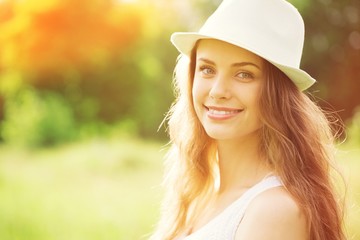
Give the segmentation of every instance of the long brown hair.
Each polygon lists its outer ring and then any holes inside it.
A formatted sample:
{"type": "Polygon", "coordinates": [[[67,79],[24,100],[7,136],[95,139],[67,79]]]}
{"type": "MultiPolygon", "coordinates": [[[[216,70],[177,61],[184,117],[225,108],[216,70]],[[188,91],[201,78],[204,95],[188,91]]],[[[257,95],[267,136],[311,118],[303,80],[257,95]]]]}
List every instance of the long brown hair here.
{"type": "Polygon", "coordinates": [[[342,226],[343,215],[335,189],[331,171],[335,163],[335,151],[334,143],[338,134],[341,124],[334,115],[325,112],[306,94],[298,90],[294,83],[282,72],[267,61],[264,68],[267,79],[261,95],[260,106],[264,125],[262,133],[262,150],[268,160],[282,180],[289,193],[295,198],[307,217],[310,235],[310,240],[341,240],[345,238],[342,226]]]}
{"type": "MultiPolygon", "coordinates": [[[[285,187],[298,203],[303,210],[307,218],[309,228],[310,240],[345,240],[342,228],[342,213],[338,204],[330,176],[331,163],[334,159],[334,136],[327,118],[321,109],[304,93],[299,90],[288,77],[270,63],[265,62],[265,72],[267,79],[262,90],[260,102],[261,116],[264,124],[262,134],[260,150],[282,180],[285,187]]],[[[176,100],[167,116],[171,147],[166,157],[166,162],[164,184],[166,189],[162,212],[162,216],[157,229],[151,240],[171,240],[186,230],[193,219],[194,212],[209,195],[214,192],[215,170],[217,166],[216,157],[216,146],[214,142],[205,132],[195,113],[192,102],[192,86],[195,68],[196,50],[195,46],[189,59],[184,56],[179,58],[175,69],[174,82],[176,100]]]]}

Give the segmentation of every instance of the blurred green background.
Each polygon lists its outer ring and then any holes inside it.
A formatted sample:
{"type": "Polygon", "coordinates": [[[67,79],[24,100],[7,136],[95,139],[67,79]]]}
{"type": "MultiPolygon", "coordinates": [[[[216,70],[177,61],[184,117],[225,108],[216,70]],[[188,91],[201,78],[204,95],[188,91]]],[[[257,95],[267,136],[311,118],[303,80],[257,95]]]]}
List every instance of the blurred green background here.
{"type": "MultiPolygon", "coordinates": [[[[45,240],[146,239],[158,219],[161,196],[162,158],[166,151],[167,138],[164,127],[158,128],[173,99],[171,79],[177,53],[168,40],[173,31],[193,31],[198,29],[206,18],[219,4],[219,0],[0,0],[0,240],[45,240]]],[[[360,0],[291,0],[303,15],[306,25],[306,39],[302,67],[319,81],[309,90],[316,96],[323,107],[336,112],[346,124],[346,140],[340,147],[338,161],[347,182],[347,204],[346,226],[350,239],[360,239],[360,97],[360,0]]]]}

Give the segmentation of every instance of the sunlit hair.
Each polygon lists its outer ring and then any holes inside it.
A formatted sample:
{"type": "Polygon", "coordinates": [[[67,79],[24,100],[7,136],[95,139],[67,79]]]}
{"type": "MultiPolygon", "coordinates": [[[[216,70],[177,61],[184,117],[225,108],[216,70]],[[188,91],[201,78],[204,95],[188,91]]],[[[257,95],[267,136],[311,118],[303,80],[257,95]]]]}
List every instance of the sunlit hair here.
{"type": "Polygon", "coordinates": [[[264,68],[267,79],[260,98],[260,110],[264,126],[262,130],[262,141],[261,150],[282,180],[286,189],[294,198],[305,213],[308,223],[310,240],[341,240],[345,239],[343,228],[343,219],[342,204],[335,190],[332,172],[335,166],[335,138],[341,133],[342,125],[333,114],[326,113],[304,93],[298,90],[294,83],[283,73],[267,61],[264,68]]]}
{"type": "MultiPolygon", "coordinates": [[[[334,145],[335,137],[329,120],[322,110],[304,93],[300,91],[288,77],[271,64],[264,60],[264,69],[266,80],[262,89],[260,100],[260,112],[263,123],[261,142],[259,150],[283,182],[285,187],[302,209],[307,219],[310,240],[345,240],[342,225],[342,219],[343,215],[332,183],[331,172],[335,151],[334,145]]],[[[215,143],[206,133],[197,117],[193,106],[192,89],[195,68],[196,50],[195,46],[190,59],[180,56],[175,69],[174,82],[176,100],[168,114],[168,127],[171,143],[171,147],[166,157],[166,163],[164,183],[166,190],[162,208],[162,216],[152,240],[173,240],[189,227],[194,219],[194,214],[197,208],[214,192],[217,164],[215,143]]]]}

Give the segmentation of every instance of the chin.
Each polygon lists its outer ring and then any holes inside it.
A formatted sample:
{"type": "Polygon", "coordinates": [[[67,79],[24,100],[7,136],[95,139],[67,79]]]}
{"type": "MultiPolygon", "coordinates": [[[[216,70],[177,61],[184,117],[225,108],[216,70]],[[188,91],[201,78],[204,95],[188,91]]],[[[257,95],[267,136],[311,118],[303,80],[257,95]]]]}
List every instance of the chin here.
{"type": "Polygon", "coordinates": [[[223,131],[206,131],[206,132],[210,138],[214,139],[215,140],[226,140],[239,138],[239,136],[233,136],[233,134],[228,134],[223,131]]]}
{"type": "Polygon", "coordinates": [[[205,129],[208,136],[213,139],[218,141],[233,140],[240,141],[254,139],[255,137],[255,139],[259,138],[260,130],[260,128],[256,129],[253,130],[255,131],[252,131],[240,133],[234,130],[230,131],[231,132],[225,131],[223,130],[225,129],[209,129],[207,130],[205,129]],[[236,133],[238,134],[233,134],[236,133]]]}

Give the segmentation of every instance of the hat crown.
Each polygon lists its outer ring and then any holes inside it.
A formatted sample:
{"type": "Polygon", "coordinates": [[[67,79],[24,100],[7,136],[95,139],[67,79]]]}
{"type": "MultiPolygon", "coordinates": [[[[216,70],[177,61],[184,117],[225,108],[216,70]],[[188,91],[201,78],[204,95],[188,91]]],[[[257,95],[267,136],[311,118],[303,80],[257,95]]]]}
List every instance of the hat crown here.
{"type": "Polygon", "coordinates": [[[173,33],[171,37],[171,41],[178,50],[185,56],[190,57],[196,42],[202,39],[214,39],[221,40],[248,50],[267,60],[289,77],[300,90],[304,90],[308,88],[317,81],[300,68],[300,64],[304,41],[304,23],[300,14],[297,9],[285,0],[224,0],[218,8],[207,20],[199,32],[183,32],[173,33]]]}
{"type": "Polygon", "coordinates": [[[284,0],[224,0],[214,13],[208,19],[200,30],[199,33],[240,46],[255,53],[272,62],[276,62],[282,65],[298,68],[300,64],[304,41],[304,22],[298,10],[292,5],[284,0]]]}

